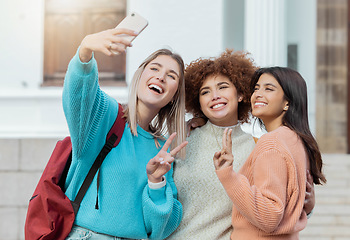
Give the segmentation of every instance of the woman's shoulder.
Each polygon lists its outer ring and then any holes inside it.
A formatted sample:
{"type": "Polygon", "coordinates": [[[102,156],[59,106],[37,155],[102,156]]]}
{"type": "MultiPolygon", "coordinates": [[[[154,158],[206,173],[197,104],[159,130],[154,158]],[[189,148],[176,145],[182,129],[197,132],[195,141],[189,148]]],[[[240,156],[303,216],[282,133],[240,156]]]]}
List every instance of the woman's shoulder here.
{"type": "Polygon", "coordinates": [[[199,137],[205,136],[209,131],[210,134],[209,129],[210,131],[209,126],[208,121],[207,123],[200,127],[196,127],[196,128],[191,130],[189,136],[188,135],[187,140],[196,139],[199,137]]]}
{"type": "Polygon", "coordinates": [[[270,132],[268,132],[264,134],[259,138],[262,140],[277,140],[288,139],[292,137],[296,137],[297,136],[295,132],[289,128],[285,126],[282,126],[270,132]]]}
{"type": "Polygon", "coordinates": [[[295,132],[289,128],[285,126],[281,126],[275,130],[264,134],[258,141],[256,146],[259,153],[261,150],[262,152],[271,150],[280,152],[280,153],[284,155],[285,154],[290,155],[290,149],[295,146],[300,144],[299,138],[295,132]]]}

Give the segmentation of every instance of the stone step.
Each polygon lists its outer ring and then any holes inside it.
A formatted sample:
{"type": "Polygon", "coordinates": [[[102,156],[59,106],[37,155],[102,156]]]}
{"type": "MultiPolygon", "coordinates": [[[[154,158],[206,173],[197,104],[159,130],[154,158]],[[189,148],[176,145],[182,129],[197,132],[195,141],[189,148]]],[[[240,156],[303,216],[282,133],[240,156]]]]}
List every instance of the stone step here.
{"type": "Polygon", "coordinates": [[[319,214],[317,211],[317,209],[315,209],[316,212],[314,213],[308,221],[307,227],[310,226],[321,226],[325,225],[332,226],[330,225],[343,226],[349,226],[350,228],[350,216],[348,215],[341,215],[323,214],[319,214]]]}
{"type": "Polygon", "coordinates": [[[308,222],[307,226],[300,234],[300,239],[305,240],[350,240],[350,155],[340,154],[322,154],[324,165],[323,171],[327,179],[327,183],[323,185],[315,185],[316,205],[312,215],[308,222]]]}

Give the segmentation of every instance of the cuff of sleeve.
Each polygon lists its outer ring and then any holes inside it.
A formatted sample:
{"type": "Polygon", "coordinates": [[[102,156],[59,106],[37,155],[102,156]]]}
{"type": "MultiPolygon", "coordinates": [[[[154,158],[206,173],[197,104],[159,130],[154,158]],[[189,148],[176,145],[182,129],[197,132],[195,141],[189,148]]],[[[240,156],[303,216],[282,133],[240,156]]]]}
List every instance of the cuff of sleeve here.
{"type": "Polygon", "coordinates": [[[312,211],[308,214],[307,215],[307,219],[310,219],[313,213],[313,210],[310,210],[312,211]]]}
{"type": "Polygon", "coordinates": [[[237,173],[233,170],[232,166],[230,166],[219,170],[215,170],[215,171],[217,175],[219,180],[224,187],[225,189],[226,187],[231,188],[229,187],[235,185],[236,181],[232,181],[237,178],[237,173]]]}
{"type": "Polygon", "coordinates": [[[159,189],[165,186],[166,184],[166,179],[164,175],[163,177],[163,181],[158,183],[153,183],[148,180],[148,184],[150,189],[159,189]]]}
{"type": "Polygon", "coordinates": [[[92,53],[92,57],[89,62],[82,62],[80,59],[79,54],[80,46],[79,46],[75,56],[76,60],[79,62],[78,67],[80,67],[82,72],[83,71],[86,75],[87,74],[91,73],[94,67],[94,63],[95,59],[94,56],[94,52],[92,53]]]}

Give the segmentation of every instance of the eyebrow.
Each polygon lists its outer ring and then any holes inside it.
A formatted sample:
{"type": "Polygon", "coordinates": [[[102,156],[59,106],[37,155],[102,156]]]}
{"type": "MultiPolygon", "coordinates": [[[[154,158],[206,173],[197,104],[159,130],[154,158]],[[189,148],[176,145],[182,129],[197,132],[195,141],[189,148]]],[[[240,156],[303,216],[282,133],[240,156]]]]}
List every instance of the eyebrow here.
{"type": "MultiPolygon", "coordinates": [[[[155,62],[151,62],[153,63],[150,63],[150,65],[156,65],[160,67],[163,67],[163,65],[159,63],[155,62]]],[[[174,73],[179,79],[179,74],[174,70],[170,69],[169,72],[174,73]]]]}
{"type": "Polygon", "coordinates": [[[199,93],[204,90],[207,89],[209,89],[209,87],[203,87],[199,89],[199,93]]]}
{"type": "MultiPolygon", "coordinates": [[[[274,84],[270,83],[266,83],[262,85],[266,87],[267,86],[271,86],[275,88],[277,88],[274,84]]],[[[256,83],[255,86],[260,86],[260,84],[256,83]]]]}
{"type": "MultiPolygon", "coordinates": [[[[227,82],[220,82],[216,85],[218,86],[225,85],[229,85],[229,83],[227,82]]],[[[201,88],[200,87],[199,92],[200,92],[205,89],[209,89],[210,88],[206,86],[201,88]]]]}
{"type": "Polygon", "coordinates": [[[229,83],[225,81],[221,82],[220,82],[216,85],[218,86],[225,85],[229,85],[229,83]]]}

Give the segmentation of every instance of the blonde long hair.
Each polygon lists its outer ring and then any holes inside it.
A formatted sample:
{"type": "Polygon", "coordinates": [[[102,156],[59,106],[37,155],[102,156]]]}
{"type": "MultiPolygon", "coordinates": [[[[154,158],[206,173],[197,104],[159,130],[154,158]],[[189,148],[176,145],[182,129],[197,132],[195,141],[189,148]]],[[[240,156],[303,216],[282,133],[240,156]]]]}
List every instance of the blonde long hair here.
{"type": "MultiPolygon", "coordinates": [[[[127,106],[125,108],[124,115],[126,118],[132,132],[134,136],[137,136],[137,126],[139,114],[137,112],[137,104],[138,100],[137,91],[142,73],[147,65],[156,58],[161,55],[171,56],[178,64],[180,69],[178,88],[174,96],[172,101],[162,108],[160,110],[150,124],[150,130],[155,138],[156,144],[158,139],[164,139],[164,135],[176,132],[177,136],[172,143],[171,148],[172,149],[186,140],[185,113],[185,93],[184,70],[184,62],[180,55],[174,53],[168,49],[160,49],[151,54],[148,58],[146,58],[136,71],[133,77],[129,90],[129,97],[127,106]]],[[[182,149],[179,154],[180,159],[185,157],[185,149],[182,149]]]]}

